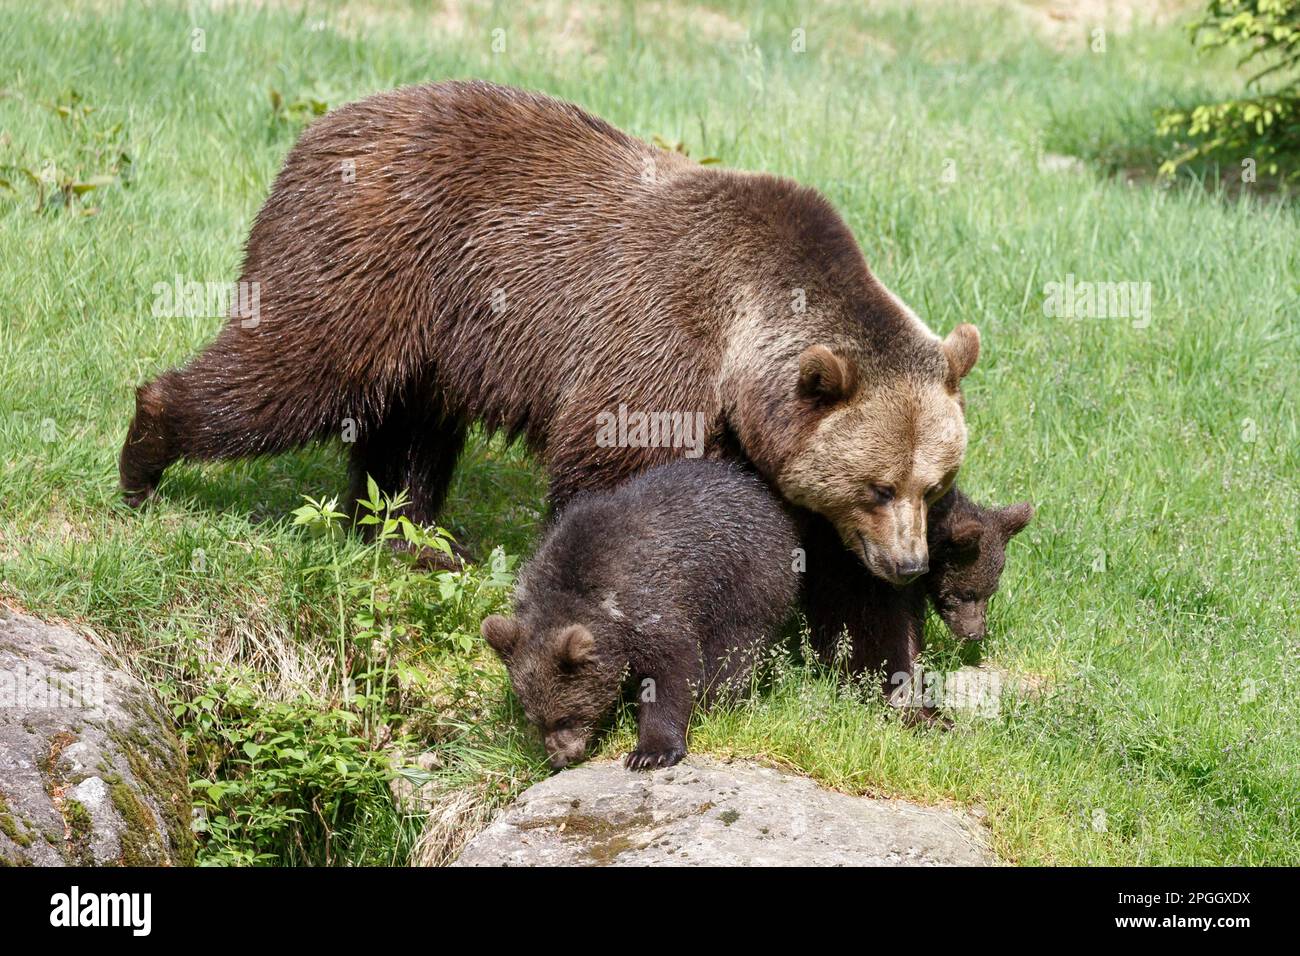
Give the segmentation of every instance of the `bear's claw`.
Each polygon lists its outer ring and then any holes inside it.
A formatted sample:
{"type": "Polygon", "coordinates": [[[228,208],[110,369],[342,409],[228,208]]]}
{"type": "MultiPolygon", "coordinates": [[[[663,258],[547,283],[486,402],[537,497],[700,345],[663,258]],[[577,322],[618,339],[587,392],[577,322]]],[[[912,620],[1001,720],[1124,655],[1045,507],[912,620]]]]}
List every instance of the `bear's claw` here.
{"type": "Polygon", "coordinates": [[[651,750],[638,748],[627,755],[624,762],[626,768],[632,770],[647,770],[670,767],[676,765],[685,755],[687,751],[683,748],[673,748],[662,751],[651,750]]]}

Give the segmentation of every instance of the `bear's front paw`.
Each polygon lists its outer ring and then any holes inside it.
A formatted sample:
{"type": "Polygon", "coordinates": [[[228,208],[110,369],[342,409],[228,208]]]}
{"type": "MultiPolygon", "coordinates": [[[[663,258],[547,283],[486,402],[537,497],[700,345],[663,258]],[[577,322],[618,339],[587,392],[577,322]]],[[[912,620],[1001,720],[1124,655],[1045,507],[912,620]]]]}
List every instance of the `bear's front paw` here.
{"type": "Polygon", "coordinates": [[[639,747],[627,755],[624,762],[627,769],[634,770],[649,770],[674,766],[686,755],[685,747],[671,747],[667,749],[660,749],[644,747],[639,747]]]}
{"type": "Polygon", "coordinates": [[[142,490],[123,490],[122,496],[124,502],[129,508],[136,509],[140,508],[153,497],[155,489],[150,487],[142,490]]]}

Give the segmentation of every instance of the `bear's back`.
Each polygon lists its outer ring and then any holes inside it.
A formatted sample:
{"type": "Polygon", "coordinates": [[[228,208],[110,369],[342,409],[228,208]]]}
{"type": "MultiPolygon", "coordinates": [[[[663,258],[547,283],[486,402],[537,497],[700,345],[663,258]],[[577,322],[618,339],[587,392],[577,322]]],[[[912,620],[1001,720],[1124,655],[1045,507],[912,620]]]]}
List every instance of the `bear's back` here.
{"type": "MultiPolygon", "coordinates": [[[[694,236],[696,224],[673,198],[670,182],[715,174],[681,155],[649,146],[575,106],[546,96],[482,82],[447,82],[390,91],[338,108],[309,126],[293,147],[249,234],[241,279],[260,288],[261,321],[257,343],[308,377],[363,400],[354,404],[381,406],[404,388],[436,388],[450,413],[526,435],[540,450],[557,409],[591,387],[592,369],[621,369],[645,348],[649,316],[671,318],[653,333],[655,355],[680,367],[699,360],[699,330],[679,328],[672,317],[701,315],[700,292],[672,262],[696,259],[694,253],[667,254],[694,236]]],[[[700,407],[700,398],[692,394],[667,407],[700,407]]]]}
{"type": "Polygon", "coordinates": [[[707,629],[723,619],[752,614],[763,619],[781,615],[799,588],[792,561],[798,538],[781,502],[758,477],[733,463],[683,458],[646,472],[608,492],[578,496],[562,514],[523,574],[523,590],[534,601],[557,591],[591,606],[614,607],[627,618],[639,621],[666,617],[707,629]]]}

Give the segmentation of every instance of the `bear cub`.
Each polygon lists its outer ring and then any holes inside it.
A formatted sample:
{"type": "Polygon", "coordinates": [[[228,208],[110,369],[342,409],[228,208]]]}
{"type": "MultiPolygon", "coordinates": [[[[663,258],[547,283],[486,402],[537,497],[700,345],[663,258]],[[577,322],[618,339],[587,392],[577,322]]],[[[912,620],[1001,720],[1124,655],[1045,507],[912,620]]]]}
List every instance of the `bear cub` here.
{"type": "Polygon", "coordinates": [[[696,699],[706,702],[745,690],[762,650],[789,613],[800,586],[794,565],[798,539],[785,509],[761,479],[733,464],[706,460],[681,460],[649,470],[610,491],[578,495],[559,516],[522,572],[514,596],[514,618],[493,615],[482,621],[482,635],[505,662],[511,682],[529,720],[541,729],[551,766],[558,769],[583,758],[595,729],[627,688],[638,702],[638,743],[624,763],[633,770],[673,766],[685,755],[688,723],[696,699]]]}
{"type": "Polygon", "coordinates": [[[938,614],[955,636],[967,640],[980,640],[985,636],[988,601],[998,588],[1005,561],[1005,551],[1010,538],[1024,529],[1033,517],[1035,508],[1026,501],[1002,508],[980,506],[955,488],[932,507],[929,517],[929,545],[931,556],[931,570],[926,579],[927,592],[938,614]]]}

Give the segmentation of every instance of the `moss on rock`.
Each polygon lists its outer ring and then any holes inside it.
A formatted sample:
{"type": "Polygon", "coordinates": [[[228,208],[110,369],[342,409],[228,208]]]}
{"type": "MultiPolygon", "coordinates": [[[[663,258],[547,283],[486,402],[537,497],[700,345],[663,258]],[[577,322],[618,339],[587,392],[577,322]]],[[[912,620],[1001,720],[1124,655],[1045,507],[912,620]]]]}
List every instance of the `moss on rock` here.
{"type": "Polygon", "coordinates": [[[193,865],[195,853],[194,835],[191,826],[191,803],[187,772],[187,760],[178,740],[169,732],[165,739],[149,739],[137,726],[130,735],[115,731],[110,735],[120,749],[140,787],[150,796],[161,815],[171,849],[171,863],[184,866],[193,865]]]}
{"type": "Polygon", "coordinates": [[[19,826],[12,814],[4,794],[0,791],[0,831],[17,845],[24,848],[30,845],[32,841],[31,835],[19,826]]]}
{"type": "Polygon", "coordinates": [[[88,810],[81,802],[75,799],[66,799],[63,804],[61,810],[68,827],[67,844],[65,859],[73,865],[88,866],[95,864],[90,844],[93,836],[93,822],[88,810]]]}
{"type": "Polygon", "coordinates": [[[121,777],[115,776],[106,780],[113,805],[124,821],[125,827],[119,838],[121,850],[120,862],[126,866],[157,866],[167,862],[164,839],[157,826],[154,815],[140,800],[130,786],[121,777]]]}

